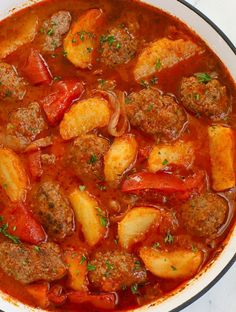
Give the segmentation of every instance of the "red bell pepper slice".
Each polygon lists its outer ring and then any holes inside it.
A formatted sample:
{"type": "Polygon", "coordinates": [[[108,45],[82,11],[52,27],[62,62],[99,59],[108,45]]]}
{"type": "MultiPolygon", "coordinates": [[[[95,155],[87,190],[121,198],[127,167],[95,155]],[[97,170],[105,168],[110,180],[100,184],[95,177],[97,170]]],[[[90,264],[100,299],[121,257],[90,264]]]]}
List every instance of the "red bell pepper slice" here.
{"type": "Polygon", "coordinates": [[[2,219],[2,224],[9,224],[7,229],[8,233],[17,237],[21,240],[33,244],[38,244],[46,240],[46,235],[44,230],[40,224],[35,220],[30,212],[22,203],[17,203],[17,204],[7,208],[1,213],[2,219]]]}
{"type": "Polygon", "coordinates": [[[89,302],[87,303],[91,303],[94,307],[107,310],[113,310],[115,307],[117,299],[116,298],[115,294],[111,293],[102,293],[98,295],[93,294],[89,294],[81,292],[71,292],[69,293],[68,294],[68,298],[71,302],[79,304],[89,302]]]}
{"type": "Polygon", "coordinates": [[[43,108],[48,119],[51,125],[56,125],[63,118],[64,114],[74,101],[80,98],[84,90],[83,84],[77,80],[74,79],[70,80],[61,81],[56,83],[52,86],[52,93],[44,99],[42,101],[43,108]]]}
{"type": "Polygon", "coordinates": [[[35,284],[27,285],[26,288],[27,291],[37,304],[40,308],[45,309],[49,307],[50,303],[48,296],[50,285],[48,282],[42,282],[35,284]]]}
{"type": "Polygon", "coordinates": [[[21,71],[25,77],[32,85],[49,84],[52,82],[52,76],[48,66],[46,62],[42,56],[37,50],[33,49],[31,49],[26,63],[24,67],[21,71]]]}
{"type": "Polygon", "coordinates": [[[28,159],[29,169],[30,172],[32,177],[35,179],[37,179],[41,177],[43,173],[43,170],[41,160],[41,151],[39,150],[34,152],[33,152],[28,155],[28,159]]]}
{"type": "Polygon", "coordinates": [[[204,184],[205,178],[205,174],[203,171],[199,171],[192,175],[187,177],[183,179],[175,175],[164,172],[151,173],[149,172],[142,172],[129,176],[127,180],[125,180],[122,186],[122,192],[136,193],[139,191],[149,189],[154,189],[163,193],[167,194],[171,194],[174,192],[185,193],[196,189],[199,191],[201,190],[204,184]]]}

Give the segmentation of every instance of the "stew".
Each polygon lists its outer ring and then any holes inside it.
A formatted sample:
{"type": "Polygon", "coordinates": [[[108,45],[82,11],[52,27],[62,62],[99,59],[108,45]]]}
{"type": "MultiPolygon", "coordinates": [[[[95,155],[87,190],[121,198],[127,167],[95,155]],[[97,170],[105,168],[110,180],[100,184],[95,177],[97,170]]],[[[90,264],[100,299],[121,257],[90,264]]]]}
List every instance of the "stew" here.
{"type": "Polygon", "coordinates": [[[138,1],[124,0],[46,0],[17,12],[0,23],[0,261],[0,290],[28,305],[54,311],[97,311],[112,310],[127,311],[144,305],[171,294],[204,269],[223,249],[235,221],[235,126],[236,92],[235,84],[224,65],[202,40],[178,19],[138,1]]]}

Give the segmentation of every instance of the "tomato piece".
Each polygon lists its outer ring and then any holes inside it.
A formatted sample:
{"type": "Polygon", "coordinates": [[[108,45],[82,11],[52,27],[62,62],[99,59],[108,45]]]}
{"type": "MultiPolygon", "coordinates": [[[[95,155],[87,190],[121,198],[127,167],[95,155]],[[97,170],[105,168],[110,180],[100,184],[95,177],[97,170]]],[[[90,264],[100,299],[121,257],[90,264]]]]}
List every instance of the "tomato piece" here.
{"type": "Polygon", "coordinates": [[[49,301],[55,305],[60,305],[64,304],[67,299],[67,295],[64,292],[64,290],[62,286],[60,285],[54,285],[50,290],[48,294],[48,297],[49,301]]]}
{"type": "Polygon", "coordinates": [[[31,49],[26,63],[24,67],[21,71],[25,77],[32,85],[49,84],[52,82],[52,76],[48,66],[46,62],[42,56],[37,50],[33,49],[31,49]]]}
{"type": "Polygon", "coordinates": [[[125,192],[135,193],[142,190],[149,189],[154,189],[166,194],[170,194],[174,192],[185,193],[196,189],[200,191],[204,185],[205,174],[203,171],[199,171],[192,175],[185,178],[181,178],[178,176],[165,172],[149,173],[151,172],[142,172],[132,175],[126,180],[124,182],[122,186],[122,191],[125,192]]]}
{"type": "Polygon", "coordinates": [[[70,80],[62,81],[55,83],[52,87],[51,93],[44,99],[42,101],[43,108],[48,119],[51,125],[56,125],[60,121],[61,121],[66,111],[71,105],[75,100],[79,99],[84,91],[83,84],[79,81],[74,79],[70,80]]]}
{"type": "Polygon", "coordinates": [[[48,298],[48,294],[50,286],[48,282],[42,282],[37,284],[27,285],[26,288],[27,292],[28,292],[40,308],[45,309],[49,307],[50,303],[48,298]]]}
{"type": "Polygon", "coordinates": [[[71,302],[79,304],[88,302],[92,304],[93,306],[97,308],[109,310],[113,310],[115,308],[116,302],[116,298],[115,294],[111,293],[102,293],[98,295],[93,294],[89,294],[82,292],[71,292],[69,293],[68,294],[68,298],[71,302]]]}
{"type": "Polygon", "coordinates": [[[9,224],[7,229],[8,233],[19,238],[21,240],[33,244],[38,244],[46,240],[46,235],[44,230],[40,224],[35,220],[30,212],[25,205],[21,203],[17,203],[11,207],[6,208],[1,214],[2,218],[2,224],[9,224]]]}
{"type": "Polygon", "coordinates": [[[41,160],[41,151],[39,150],[34,152],[33,152],[28,155],[28,159],[29,169],[31,174],[34,179],[37,179],[42,176],[43,172],[43,170],[41,160]]]}

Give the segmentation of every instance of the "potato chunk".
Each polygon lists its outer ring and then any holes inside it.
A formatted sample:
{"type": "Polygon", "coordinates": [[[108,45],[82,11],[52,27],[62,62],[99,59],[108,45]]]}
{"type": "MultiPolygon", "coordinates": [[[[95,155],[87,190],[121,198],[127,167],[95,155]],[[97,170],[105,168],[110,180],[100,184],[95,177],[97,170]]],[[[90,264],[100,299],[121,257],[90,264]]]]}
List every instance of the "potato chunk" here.
{"type": "Polygon", "coordinates": [[[23,45],[32,41],[33,41],[37,32],[38,22],[38,17],[33,14],[28,15],[24,15],[16,16],[12,19],[8,20],[1,24],[0,29],[0,43],[1,41],[0,50],[0,59],[3,59],[23,45]],[[14,23],[14,19],[17,19],[17,23],[14,23]],[[21,25],[21,27],[18,26],[21,25]]]}
{"type": "Polygon", "coordinates": [[[105,216],[105,212],[99,208],[98,202],[93,198],[85,191],[81,191],[77,189],[70,194],[69,198],[74,209],[75,215],[78,222],[82,227],[82,231],[87,242],[91,246],[96,245],[103,237],[106,231],[107,224],[108,222],[105,216]]]}
{"type": "Polygon", "coordinates": [[[103,19],[103,14],[101,10],[97,9],[91,9],[81,16],[78,19],[72,26],[71,29],[64,40],[64,49],[67,55],[67,58],[77,67],[83,68],[87,68],[91,66],[92,62],[93,51],[94,51],[97,45],[94,32],[95,32],[101,23],[103,19]]]}
{"type": "Polygon", "coordinates": [[[150,230],[152,226],[158,226],[161,220],[161,215],[160,211],[154,208],[146,207],[137,207],[128,212],[122,221],[118,225],[118,232],[119,242],[122,247],[128,250],[133,244],[138,242],[144,239],[146,233],[150,230]]]}
{"type": "Polygon", "coordinates": [[[195,158],[193,145],[192,142],[188,142],[178,141],[170,145],[166,144],[158,145],[153,148],[149,156],[148,161],[148,167],[149,171],[154,173],[162,169],[171,164],[180,165],[184,166],[188,169],[192,164],[195,158]]]}
{"type": "Polygon", "coordinates": [[[104,172],[106,181],[110,183],[117,183],[122,176],[122,175],[134,162],[136,158],[138,145],[133,135],[123,135],[123,136],[115,139],[109,150],[106,154],[104,158],[104,172]]]}
{"type": "Polygon", "coordinates": [[[231,188],[235,186],[234,160],[234,144],[233,131],[229,128],[224,127],[220,126],[210,126],[208,129],[209,142],[210,152],[211,166],[212,178],[213,182],[212,186],[215,191],[222,191],[231,188]]]}
{"type": "Polygon", "coordinates": [[[87,277],[87,264],[86,257],[82,250],[78,251],[78,252],[74,250],[66,250],[64,254],[64,260],[68,267],[68,281],[67,283],[68,287],[74,290],[79,291],[86,291],[88,290],[87,286],[88,282],[87,277]]]}
{"type": "Polygon", "coordinates": [[[63,119],[60,125],[60,133],[63,139],[68,140],[74,137],[80,136],[87,133],[95,128],[102,127],[108,125],[110,118],[110,111],[108,102],[104,99],[98,97],[94,97],[80,101],[73,105],[68,113],[65,114],[63,119]]]}
{"type": "Polygon", "coordinates": [[[196,273],[200,266],[203,260],[202,252],[199,251],[195,252],[187,250],[180,250],[168,252],[145,247],[140,250],[140,256],[144,263],[147,269],[157,276],[161,278],[171,279],[184,278],[188,278],[192,276],[196,273]]]}
{"type": "Polygon", "coordinates": [[[171,40],[167,38],[162,38],[152,43],[144,49],[138,58],[134,71],[134,75],[136,80],[138,80],[162,70],[162,69],[169,68],[173,66],[179,62],[187,59],[193,56],[202,50],[196,44],[191,41],[185,41],[182,39],[175,40],[171,40]]]}
{"type": "Polygon", "coordinates": [[[28,178],[23,165],[20,159],[17,154],[15,154],[11,149],[0,148],[0,184],[5,190],[9,198],[13,201],[19,201],[24,200],[26,193],[28,185],[28,178]]]}

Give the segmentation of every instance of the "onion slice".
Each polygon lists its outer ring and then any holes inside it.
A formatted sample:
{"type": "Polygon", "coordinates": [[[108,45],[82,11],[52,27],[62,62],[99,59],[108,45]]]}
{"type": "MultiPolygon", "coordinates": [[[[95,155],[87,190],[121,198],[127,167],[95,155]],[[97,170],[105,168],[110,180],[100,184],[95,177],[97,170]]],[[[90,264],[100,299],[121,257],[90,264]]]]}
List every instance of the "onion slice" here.
{"type": "Polygon", "coordinates": [[[115,137],[119,137],[123,135],[129,127],[129,124],[125,109],[125,96],[124,92],[118,91],[116,95],[116,93],[112,91],[94,90],[94,93],[98,93],[108,98],[110,104],[112,108],[113,112],[110,118],[110,120],[108,126],[108,130],[109,134],[115,137]]]}

